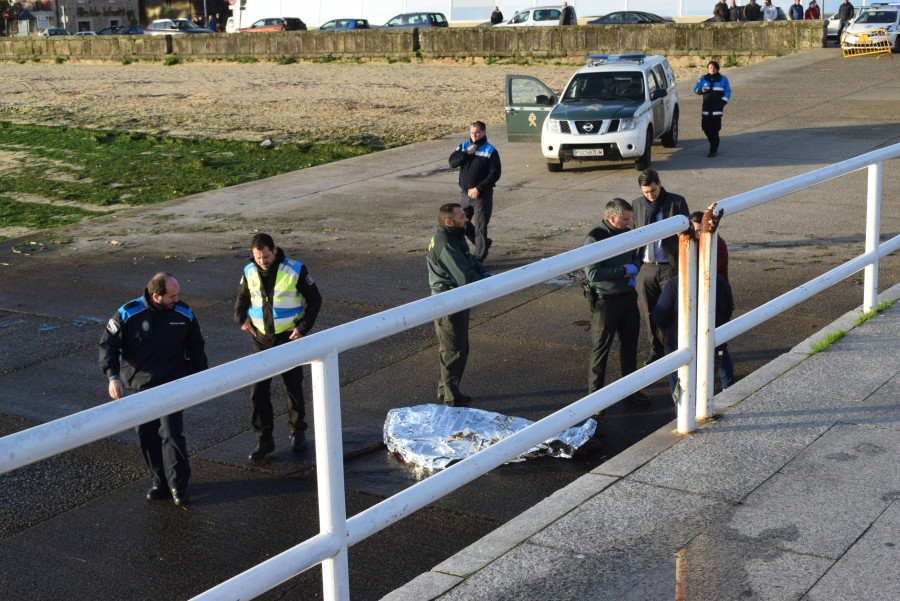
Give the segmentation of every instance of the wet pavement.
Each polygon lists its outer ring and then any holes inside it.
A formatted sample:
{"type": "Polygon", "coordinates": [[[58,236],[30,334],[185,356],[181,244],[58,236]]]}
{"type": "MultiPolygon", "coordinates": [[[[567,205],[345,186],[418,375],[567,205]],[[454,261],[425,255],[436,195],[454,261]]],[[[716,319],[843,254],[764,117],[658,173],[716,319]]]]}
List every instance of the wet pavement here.
{"type": "MultiPolygon", "coordinates": [[[[460,136],[447,137],[93,220],[82,226],[0,243],[0,433],[7,434],[107,402],[105,381],[96,364],[99,329],[117,307],[138,295],[152,273],[164,268],[180,279],[183,297],[199,316],[212,366],[247,355],[250,341],[231,321],[232,303],[253,231],[270,231],[289,256],[306,262],[326,299],[316,329],[323,330],[428,295],[423,258],[439,204],[457,199],[456,175],[445,163],[460,136]]],[[[280,416],[278,450],[269,460],[251,466],[246,457],[253,445],[246,390],[188,409],[185,420],[194,473],[188,510],[142,500],[147,482],[131,431],[0,476],[0,599],[186,599],[310,537],[318,528],[313,450],[296,457],[289,451],[284,417],[280,416]]],[[[654,148],[654,162],[667,188],[686,196],[691,209],[900,140],[896,79],[883,61],[842,59],[834,48],[727,71],[734,90],[717,159],[707,159],[691,82],[681,82],[681,140],[675,149],[654,148]]],[[[569,488],[634,444],[649,449],[675,415],[662,381],[646,390],[654,402],[648,409],[616,404],[602,421],[603,443],[571,461],[544,459],[501,467],[349,550],[353,599],[378,599],[479,540],[505,540],[503,525],[544,499],[564,499],[557,508],[573,507],[569,488]]],[[[589,311],[577,285],[565,277],[475,308],[471,331],[472,354],[464,383],[480,408],[537,420],[585,394],[589,311]]],[[[730,272],[739,314],[833,267],[863,249],[865,174],[855,174],[723,219],[721,232],[731,251],[730,272]]],[[[636,172],[626,164],[567,166],[563,173],[548,174],[536,145],[505,143],[503,126],[489,127],[489,137],[502,153],[504,173],[495,197],[490,268],[497,273],[580,246],[610,196],[637,197],[636,172]]],[[[433,330],[427,325],[340,355],[348,514],[353,515],[423,477],[380,448],[382,424],[389,408],[434,401],[437,359],[433,330]]],[[[852,278],[729,343],[739,377],[752,383],[753,373],[862,302],[861,278],[852,278]]],[[[263,598],[321,598],[318,569],[287,582],[263,598]]],[[[887,201],[900,189],[900,170],[885,169],[883,235],[900,232],[900,207],[887,201]]],[[[882,262],[881,282],[900,282],[900,262],[891,256],[882,262]]],[[[721,514],[732,500],[704,493],[709,512],[721,514]]],[[[614,354],[607,379],[619,377],[614,354]]],[[[685,516],[695,498],[689,493],[681,510],[685,516]]]]}
{"type": "MultiPolygon", "coordinates": [[[[609,461],[387,597],[385,601],[460,600],[618,599],[631,601],[736,599],[877,600],[900,598],[900,583],[895,576],[900,565],[900,481],[896,465],[900,446],[900,361],[895,350],[900,332],[900,310],[891,308],[856,327],[856,310],[716,397],[714,410],[721,416],[684,438],[674,434],[674,423],[609,461]],[[821,353],[810,354],[810,343],[839,328],[849,333],[821,353]]],[[[900,286],[892,287],[879,300],[900,299],[900,286]]]]}

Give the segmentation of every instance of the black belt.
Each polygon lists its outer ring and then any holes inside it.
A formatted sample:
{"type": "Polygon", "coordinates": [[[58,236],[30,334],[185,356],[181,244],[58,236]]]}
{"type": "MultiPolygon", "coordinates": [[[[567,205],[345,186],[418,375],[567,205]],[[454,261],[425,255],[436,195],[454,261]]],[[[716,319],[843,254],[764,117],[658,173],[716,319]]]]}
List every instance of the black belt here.
{"type": "Polygon", "coordinates": [[[634,290],[630,290],[622,293],[610,294],[606,294],[596,293],[597,298],[604,300],[623,297],[631,294],[637,292],[634,290]]]}

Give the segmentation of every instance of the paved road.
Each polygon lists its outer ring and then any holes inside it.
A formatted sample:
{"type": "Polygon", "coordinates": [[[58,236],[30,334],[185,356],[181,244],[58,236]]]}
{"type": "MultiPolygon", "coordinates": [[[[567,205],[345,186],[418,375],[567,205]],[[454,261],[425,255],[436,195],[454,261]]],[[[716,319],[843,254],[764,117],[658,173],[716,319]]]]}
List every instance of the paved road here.
{"type": "MultiPolygon", "coordinates": [[[[326,298],[319,327],[323,329],[427,295],[423,261],[437,206],[456,197],[455,175],[445,164],[459,137],[450,137],[102,218],[73,231],[69,244],[53,244],[65,231],[31,240],[7,240],[0,251],[0,377],[0,433],[8,433],[105,402],[105,383],[95,364],[100,326],[116,307],[135,296],[153,272],[165,268],[181,279],[183,296],[200,315],[213,365],[246,355],[249,341],[231,322],[231,304],[252,231],[269,231],[288,253],[308,264],[326,298]]],[[[142,501],[146,481],[131,432],[0,477],[0,598],[98,598],[188,597],[309,537],[317,528],[313,452],[295,461],[284,441],[271,462],[250,467],[245,458],[253,443],[245,393],[236,393],[187,411],[188,441],[194,459],[193,504],[188,511],[142,501]]],[[[719,157],[707,160],[691,81],[681,86],[682,140],[676,149],[653,148],[665,187],[685,195],[693,208],[900,140],[896,87],[883,61],[840,59],[838,50],[824,49],[726,72],[734,89],[719,157]]],[[[350,550],[353,598],[378,598],[433,566],[667,422],[674,416],[662,383],[649,389],[655,403],[644,413],[617,406],[603,423],[604,447],[574,462],[547,460],[504,467],[350,550]]],[[[467,388],[482,407],[536,420],[584,393],[588,310],[577,288],[561,280],[480,306],[475,313],[467,388]]],[[[860,173],[724,219],[721,232],[732,250],[731,276],[740,313],[824,271],[862,248],[865,175],[860,173]]],[[[624,164],[587,166],[549,175],[535,145],[505,144],[503,126],[488,129],[503,158],[504,175],[496,195],[490,268],[499,272],[579,246],[608,198],[637,196],[636,172],[624,164]]],[[[391,407],[432,401],[437,357],[430,328],[422,327],[341,356],[342,406],[346,451],[354,454],[378,443],[384,416],[391,407]]],[[[746,375],[861,302],[860,281],[853,279],[738,339],[732,345],[739,376],[746,375]]],[[[376,450],[347,462],[347,509],[353,514],[417,480],[418,475],[376,450]]],[[[317,569],[280,587],[315,599],[320,593],[317,569]]],[[[900,214],[886,201],[882,232],[897,233],[900,214]]],[[[884,261],[881,277],[887,284],[900,280],[897,260],[884,261]]],[[[885,199],[898,191],[897,170],[885,169],[885,199]]]]}

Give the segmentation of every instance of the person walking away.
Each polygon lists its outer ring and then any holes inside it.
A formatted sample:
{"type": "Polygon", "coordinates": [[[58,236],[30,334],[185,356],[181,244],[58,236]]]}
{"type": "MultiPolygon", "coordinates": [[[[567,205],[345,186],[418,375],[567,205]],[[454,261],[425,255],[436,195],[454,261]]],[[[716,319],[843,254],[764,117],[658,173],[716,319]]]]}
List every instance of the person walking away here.
{"type": "Polygon", "coordinates": [[[727,78],[719,72],[719,65],[717,61],[709,61],[707,68],[708,72],[699,79],[694,89],[694,93],[703,96],[701,112],[701,127],[709,142],[709,148],[708,157],[716,157],[720,141],[720,133],[724,108],[730,99],[731,91],[730,84],[727,78]]]}
{"type": "MultiPolygon", "coordinates": [[[[663,356],[665,351],[662,341],[662,333],[657,327],[652,318],[652,312],[665,284],[677,275],[679,247],[677,234],[647,245],[640,249],[642,263],[636,279],[636,285],[642,325],[651,345],[651,353],[643,363],[649,364],[663,356]]],[[[690,212],[684,197],[669,192],[662,187],[659,175],[654,169],[648,168],[639,175],[638,182],[643,195],[632,201],[634,225],[635,229],[678,215],[689,216],[690,212]]]]}
{"type": "Polygon", "coordinates": [[[713,14],[717,22],[726,22],[730,21],[731,15],[730,11],[725,1],[726,0],[719,0],[714,7],[713,14]]]}
{"type": "Polygon", "coordinates": [[[493,10],[491,14],[490,21],[492,26],[501,23],[503,20],[503,15],[498,6],[495,5],[493,10]]]}
{"type": "Polygon", "coordinates": [[[794,3],[789,9],[788,15],[791,20],[804,20],[804,10],[801,0],[794,0],[794,3]]]}
{"type": "Polygon", "coordinates": [[[854,15],[854,8],[850,1],[851,0],[844,0],[842,4],[839,5],[838,11],[836,16],[840,22],[837,34],[838,45],[840,46],[840,42],[842,33],[854,15]]]}
{"type": "MultiPolygon", "coordinates": [[[[432,296],[485,278],[490,275],[478,259],[471,255],[465,235],[468,218],[458,203],[449,203],[440,207],[438,213],[438,225],[428,247],[426,258],[429,284],[432,296]]],[[[469,352],[469,339],[468,334],[470,310],[466,309],[434,320],[439,346],[440,378],[437,390],[437,398],[447,406],[465,406],[471,404],[472,398],[460,392],[460,383],[467,363],[469,352]]]]}
{"type": "MultiPolygon", "coordinates": [[[[198,321],[188,305],[179,300],[180,285],[170,273],[160,272],[153,276],[140,297],[121,306],[108,322],[100,340],[99,364],[108,379],[108,395],[115,400],[124,398],[126,389],[132,393],[144,391],[206,369],[208,365],[203,338],[198,321]]],[[[148,500],[172,499],[176,505],[183,506],[188,502],[187,488],[191,473],[183,427],[183,412],[179,411],[140,425],[136,428],[142,455],[151,475],[151,485],[146,494],[148,500]]]]}
{"type": "MultiPolygon", "coordinates": [[[[603,388],[605,381],[605,373],[610,350],[617,335],[620,343],[620,356],[621,378],[637,370],[637,349],[640,330],[640,315],[637,301],[636,278],[642,263],[639,249],[633,249],[613,257],[584,267],[588,288],[585,292],[591,306],[591,331],[592,349],[590,354],[588,376],[588,394],[603,388]]],[[[587,246],[613,237],[630,230],[633,213],[632,205],[620,198],[614,198],[606,204],[603,221],[588,233],[582,245],[587,246]]],[[[638,405],[650,405],[650,399],[640,390],[627,398],[638,405]]]]}
{"type": "Polygon", "coordinates": [[[448,159],[451,168],[459,168],[460,204],[467,216],[466,236],[475,246],[475,258],[482,263],[487,257],[492,241],[488,236],[488,225],[491,218],[493,202],[493,190],[501,175],[501,165],[499,153],[487,140],[485,123],[475,120],[470,126],[469,139],[461,143],[448,159]]]}
{"type": "Polygon", "coordinates": [[[750,22],[762,20],[761,13],[761,8],[756,2],[756,0],[750,0],[748,4],[744,6],[744,14],[745,20],[750,22]]]}
{"type": "MultiPolygon", "coordinates": [[[[252,261],[244,267],[234,308],[234,319],[241,329],[253,337],[252,350],[253,354],[296,341],[307,335],[313,328],[322,303],[322,296],[304,263],[288,259],[269,234],[257,233],[250,242],[252,261]]],[[[275,450],[274,435],[274,417],[271,399],[271,377],[251,385],[251,422],[258,442],[248,458],[252,461],[259,461],[275,450]]],[[[301,453],[306,447],[306,429],[302,366],[298,365],[281,374],[286,399],[292,452],[301,453]]]]}
{"type": "Polygon", "coordinates": [[[569,6],[568,6],[567,2],[562,2],[560,15],[559,26],[572,25],[577,25],[577,20],[574,8],[569,6]]]}
{"type": "Polygon", "coordinates": [[[820,12],[816,0],[811,0],[807,9],[805,13],[805,20],[816,20],[820,19],[820,12]]]}

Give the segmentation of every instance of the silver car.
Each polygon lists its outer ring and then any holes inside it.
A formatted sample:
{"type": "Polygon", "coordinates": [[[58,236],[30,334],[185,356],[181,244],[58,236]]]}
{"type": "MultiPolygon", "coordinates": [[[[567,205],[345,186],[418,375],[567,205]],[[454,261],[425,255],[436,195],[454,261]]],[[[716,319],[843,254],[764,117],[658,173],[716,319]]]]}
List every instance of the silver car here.
{"type": "Polygon", "coordinates": [[[144,35],[171,35],[194,34],[210,34],[214,33],[213,31],[199,26],[187,19],[162,19],[153,21],[144,30],[144,35]]]}

